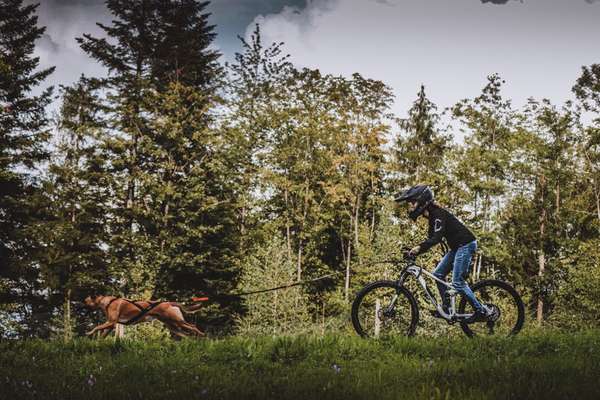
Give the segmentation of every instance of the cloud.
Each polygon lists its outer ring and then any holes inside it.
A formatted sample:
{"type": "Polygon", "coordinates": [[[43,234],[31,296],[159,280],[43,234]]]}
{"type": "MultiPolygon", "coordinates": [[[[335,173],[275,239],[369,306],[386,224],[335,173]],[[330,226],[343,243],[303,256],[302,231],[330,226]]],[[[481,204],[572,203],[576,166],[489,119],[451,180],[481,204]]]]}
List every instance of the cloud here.
{"type": "Polygon", "coordinates": [[[45,49],[50,52],[58,52],[60,47],[59,44],[54,41],[51,36],[46,33],[42,35],[42,36],[37,44],[40,48],[45,49]]]}
{"type": "Polygon", "coordinates": [[[273,36],[286,37],[291,37],[306,36],[312,28],[318,26],[320,17],[334,10],[339,0],[307,0],[305,7],[291,6],[284,6],[280,13],[261,15],[256,16],[252,24],[247,27],[245,35],[247,39],[254,30],[254,25],[257,24],[270,28],[269,34],[273,36]]]}
{"type": "Polygon", "coordinates": [[[370,0],[372,1],[376,1],[374,2],[390,6],[395,6],[398,4],[392,0],[370,0]]]}
{"type": "Polygon", "coordinates": [[[304,6],[305,0],[213,0],[208,6],[207,10],[212,14],[210,18],[210,23],[216,25],[217,36],[216,41],[224,53],[224,59],[230,59],[233,53],[240,50],[240,42],[237,35],[243,36],[248,25],[254,20],[257,15],[262,15],[277,13],[281,12],[285,6],[296,7],[304,6]]]}
{"type": "MultiPolygon", "coordinates": [[[[376,1],[352,0],[315,0],[306,2],[303,7],[286,7],[280,13],[260,15],[253,21],[260,23],[264,42],[285,42],[285,51],[296,65],[317,68],[326,73],[348,76],[355,72],[383,81],[393,88],[397,98],[396,111],[401,114],[410,106],[421,83],[425,84],[433,100],[441,107],[450,106],[459,99],[477,96],[488,74],[498,72],[507,82],[505,95],[521,105],[531,96],[561,102],[570,97],[570,89],[580,72],[581,66],[597,62],[597,38],[600,34],[600,7],[591,9],[584,1],[546,0],[508,1],[503,7],[489,7],[476,0],[387,0],[388,5],[376,1]]],[[[250,23],[247,34],[254,28],[250,23]]]]}
{"type": "Polygon", "coordinates": [[[482,3],[502,4],[506,4],[509,0],[481,0],[482,3]]]}
{"type": "MultiPolygon", "coordinates": [[[[40,3],[37,12],[39,25],[46,27],[46,33],[36,42],[35,55],[40,58],[40,68],[46,68],[56,66],[55,72],[49,76],[42,86],[35,90],[39,91],[48,86],[68,85],[76,81],[82,73],[91,76],[101,76],[105,75],[105,69],[81,50],[75,39],[85,33],[90,33],[94,35],[102,35],[100,28],[96,26],[96,22],[110,23],[110,15],[104,4],[104,0],[47,0],[43,1],[35,0],[26,0],[25,4],[40,3]]],[[[59,107],[56,103],[52,107],[53,111],[59,107]]]]}

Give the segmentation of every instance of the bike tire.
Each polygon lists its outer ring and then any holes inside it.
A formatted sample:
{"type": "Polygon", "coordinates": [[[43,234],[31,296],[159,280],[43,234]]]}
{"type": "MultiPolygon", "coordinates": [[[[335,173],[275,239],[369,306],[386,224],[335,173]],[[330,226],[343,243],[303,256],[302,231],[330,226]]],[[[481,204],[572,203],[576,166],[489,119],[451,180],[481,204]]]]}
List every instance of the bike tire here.
{"type": "Polygon", "coordinates": [[[365,298],[376,289],[387,288],[395,290],[399,297],[405,300],[409,305],[408,309],[410,313],[409,323],[404,335],[409,337],[414,335],[419,318],[419,311],[417,303],[412,293],[403,286],[394,281],[385,280],[383,281],[378,281],[368,284],[358,292],[352,304],[351,315],[352,323],[355,330],[360,336],[366,338],[373,337],[363,325],[360,319],[361,307],[365,298]]]}
{"type": "MultiPolygon", "coordinates": [[[[509,332],[502,332],[507,336],[513,336],[519,333],[524,324],[525,316],[525,308],[521,297],[517,291],[510,285],[504,281],[496,280],[484,280],[476,283],[471,288],[475,294],[476,298],[480,301],[486,302],[485,294],[487,290],[494,288],[505,292],[514,303],[513,305],[517,315],[511,315],[511,320],[507,325],[512,325],[506,328],[509,332]]],[[[476,325],[471,326],[471,324],[465,321],[461,321],[460,325],[464,333],[469,337],[484,336],[480,333],[479,335],[474,329],[476,325]]],[[[458,309],[460,314],[464,314],[468,303],[465,297],[462,295],[458,309]]],[[[488,322],[485,322],[490,335],[493,334],[493,327],[489,328],[488,322]]],[[[500,311],[500,318],[502,318],[502,308],[498,306],[500,311]]]]}

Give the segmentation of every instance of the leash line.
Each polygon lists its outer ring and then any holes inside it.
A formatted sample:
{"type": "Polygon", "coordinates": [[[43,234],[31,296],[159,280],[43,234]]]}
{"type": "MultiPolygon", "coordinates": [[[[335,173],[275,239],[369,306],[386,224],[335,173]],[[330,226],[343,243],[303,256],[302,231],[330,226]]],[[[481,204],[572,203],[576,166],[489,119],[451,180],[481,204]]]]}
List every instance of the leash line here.
{"type": "MultiPolygon", "coordinates": [[[[324,275],[314,279],[301,281],[286,285],[279,286],[277,287],[259,290],[246,292],[236,293],[229,295],[232,296],[241,297],[256,294],[279,290],[297,286],[304,285],[308,283],[316,282],[324,279],[338,275],[342,274],[344,273],[340,271],[324,275]]],[[[396,263],[400,261],[399,259],[389,259],[387,260],[383,260],[370,262],[365,264],[361,264],[361,266],[366,266],[385,263],[396,263]]]]}
{"type": "Polygon", "coordinates": [[[301,281],[286,285],[279,286],[277,287],[259,290],[232,294],[231,296],[241,297],[245,296],[273,291],[284,289],[296,286],[304,285],[308,283],[316,282],[334,276],[341,274],[341,272],[335,272],[330,274],[324,275],[314,279],[301,281]]]}
{"type": "MultiPolygon", "coordinates": [[[[343,274],[343,272],[338,271],[312,279],[295,282],[291,284],[265,289],[245,292],[240,292],[228,295],[234,297],[242,297],[257,294],[280,290],[297,286],[305,285],[309,283],[317,282],[328,278],[343,274]]],[[[150,303],[147,307],[143,307],[136,303],[138,302],[127,299],[115,297],[108,302],[106,309],[115,301],[121,299],[137,307],[140,311],[139,313],[121,325],[130,325],[136,323],[154,308],[166,301],[147,301],[150,303]]],[[[365,266],[384,263],[394,263],[400,261],[397,259],[390,259],[388,260],[383,260],[371,262],[365,264],[361,264],[361,266],[365,266]]],[[[191,301],[195,302],[208,301],[209,297],[193,297],[191,301]]]]}

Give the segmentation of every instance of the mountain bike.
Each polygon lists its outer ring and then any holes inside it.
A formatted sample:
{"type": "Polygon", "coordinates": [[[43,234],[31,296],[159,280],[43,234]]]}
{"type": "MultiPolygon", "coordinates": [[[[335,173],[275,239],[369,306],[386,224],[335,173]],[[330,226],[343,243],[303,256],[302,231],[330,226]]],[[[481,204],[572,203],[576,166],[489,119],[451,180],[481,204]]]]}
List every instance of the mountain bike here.
{"type": "Polygon", "coordinates": [[[482,280],[470,286],[476,297],[486,310],[488,315],[485,322],[468,322],[475,311],[464,296],[460,295],[448,282],[440,279],[416,264],[416,258],[405,254],[404,260],[395,260],[402,268],[398,281],[380,280],[368,284],[358,292],[352,305],[351,316],[354,328],[358,334],[364,337],[378,337],[386,335],[400,335],[413,336],[419,320],[419,306],[412,292],[405,285],[412,276],[423,290],[427,301],[433,308],[430,312],[450,324],[458,323],[467,336],[505,336],[516,335],[523,327],[525,311],[523,301],[515,289],[507,283],[499,280],[482,280]],[[429,289],[426,278],[440,283],[449,288],[446,292],[448,306],[446,310],[429,289]]]}

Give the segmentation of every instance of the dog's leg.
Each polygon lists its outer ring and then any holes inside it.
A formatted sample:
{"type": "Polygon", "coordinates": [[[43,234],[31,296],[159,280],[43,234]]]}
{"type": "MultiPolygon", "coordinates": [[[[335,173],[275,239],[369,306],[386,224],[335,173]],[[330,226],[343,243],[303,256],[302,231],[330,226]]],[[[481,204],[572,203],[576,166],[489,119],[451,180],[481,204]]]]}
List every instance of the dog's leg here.
{"type": "Polygon", "coordinates": [[[201,337],[201,336],[205,336],[205,333],[203,332],[194,325],[186,322],[190,330],[191,328],[192,332],[194,332],[196,336],[201,337]]]}
{"type": "Polygon", "coordinates": [[[180,340],[183,338],[187,337],[187,335],[177,329],[172,329],[170,330],[172,339],[175,340],[179,341],[180,340]]]}
{"type": "Polygon", "coordinates": [[[176,323],[179,328],[183,331],[184,330],[188,330],[186,331],[190,332],[196,336],[204,336],[204,333],[201,331],[195,326],[191,324],[184,321],[177,321],[176,323]]]}
{"type": "Polygon", "coordinates": [[[164,325],[168,328],[171,334],[171,338],[174,340],[182,340],[180,339],[186,337],[185,333],[181,332],[178,327],[174,324],[170,322],[164,321],[162,321],[164,325]]]}
{"type": "Polygon", "coordinates": [[[103,329],[100,335],[101,335],[101,338],[106,338],[110,332],[111,333],[114,329],[114,325],[111,327],[103,329]]]}
{"type": "Polygon", "coordinates": [[[104,330],[105,329],[109,328],[111,329],[115,327],[116,321],[108,321],[103,324],[97,326],[90,331],[85,334],[88,336],[92,336],[95,332],[104,330]]]}

